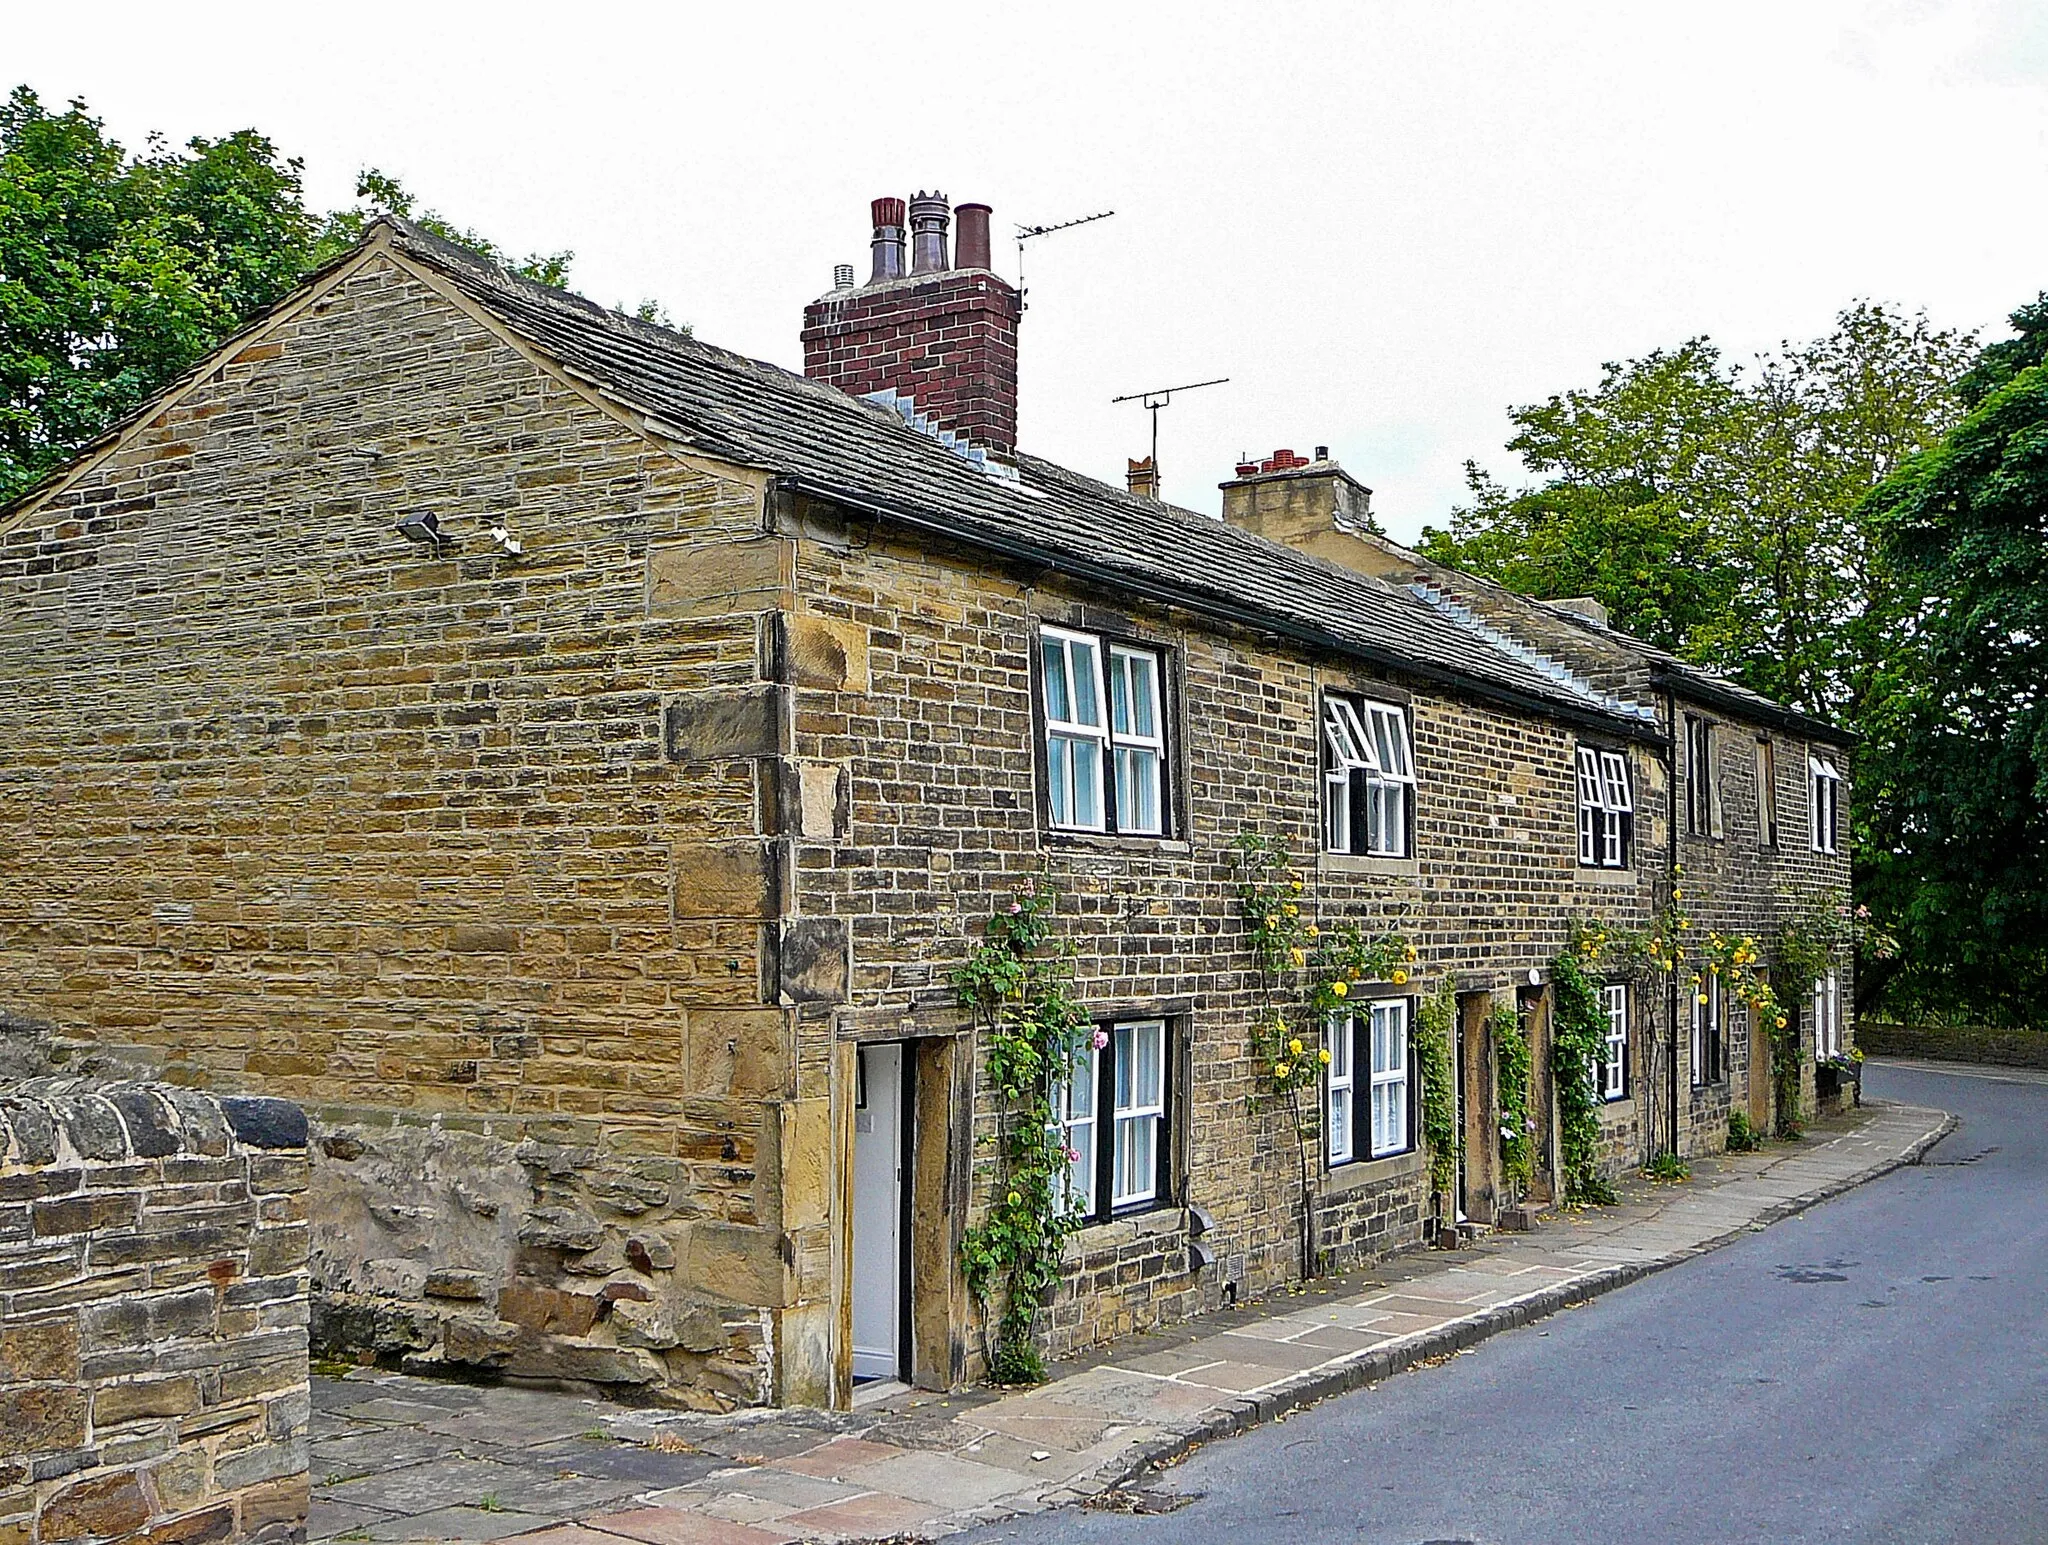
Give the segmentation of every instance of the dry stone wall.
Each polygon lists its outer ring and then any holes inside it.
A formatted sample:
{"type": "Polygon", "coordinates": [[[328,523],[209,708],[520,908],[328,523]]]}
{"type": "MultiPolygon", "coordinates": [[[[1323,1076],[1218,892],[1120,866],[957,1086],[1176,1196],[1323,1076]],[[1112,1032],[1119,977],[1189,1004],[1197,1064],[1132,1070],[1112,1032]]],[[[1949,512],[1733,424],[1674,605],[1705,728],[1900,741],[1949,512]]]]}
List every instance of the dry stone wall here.
{"type": "Polygon", "coordinates": [[[32,1080],[0,1086],[0,1541],[20,1545],[139,1539],[177,1543],[304,1540],[308,1505],[306,1123],[299,1109],[279,1099],[210,1096],[161,1084],[32,1080]]]}

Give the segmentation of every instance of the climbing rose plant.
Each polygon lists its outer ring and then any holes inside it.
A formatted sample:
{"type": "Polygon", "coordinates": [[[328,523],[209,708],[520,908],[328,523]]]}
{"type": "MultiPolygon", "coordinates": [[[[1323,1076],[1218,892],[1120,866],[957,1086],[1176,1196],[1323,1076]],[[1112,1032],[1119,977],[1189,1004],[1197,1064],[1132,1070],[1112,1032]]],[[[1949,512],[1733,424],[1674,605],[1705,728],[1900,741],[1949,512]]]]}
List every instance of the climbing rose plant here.
{"type": "Polygon", "coordinates": [[[1096,1031],[1073,990],[1071,956],[1053,937],[1055,906],[1051,888],[1041,884],[989,918],[983,938],[952,976],[960,1001],[974,1016],[983,1036],[985,1077],[997,1100],[998,1125],[991,1205],[985,1222],[966,1231],[961,1248],[964,1275],[982,1313],[985,1358],[992,1378],[1001,1383],[1035,1383],[1045,1375],[1035,1336],[1035,1314],[1058,1284],[1066,1242],[1086,1221],[1064,1202],[1064,1177],[1071,1159],[1053,1100],[1096,1031]],[[999,1295],[1002,1303],[993,1347],[989,1345],[989,1318],[999,1295]]]}

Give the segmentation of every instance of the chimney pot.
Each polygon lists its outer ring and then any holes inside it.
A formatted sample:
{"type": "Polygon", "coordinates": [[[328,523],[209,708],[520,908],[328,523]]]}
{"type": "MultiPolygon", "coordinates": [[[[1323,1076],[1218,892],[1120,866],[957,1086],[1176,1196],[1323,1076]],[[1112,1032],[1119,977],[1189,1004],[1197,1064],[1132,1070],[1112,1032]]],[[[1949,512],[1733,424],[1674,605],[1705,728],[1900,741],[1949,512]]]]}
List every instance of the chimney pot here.
{"type": "Polygon", "coordinates": [[[1241,459],[1235,466],[1236,477],[1245,478],[1257,475],[1260,470],[1259,464],[1256,460],[1241,459]]]}
{"type": "Polygon", "coordinates": [[[980,203],[965,203],[955,210],[957,235],[956,266],[961,269],[992,269],[990,235],[991,207],[980,203]]]}
{"type": "Polygon", "coordinates": [[[909,203],[912,250],[911,273],[916,274],[942,272],[949,269],[948,250],[948,229],[950,222],[950,205],[943,193],[935,191],[929,195],[921,191],[909,203]]]}
{"type": "Polygon", "coordinates": [[[852,289],[855,285],[855,267],[848,263],[841,263],[834,266],[833,288],[837,290],[852,289]]]}
{"type": "Polygon", "coordinates": [[[1150,456],[1140,459],[1127,459],[1127,491],[1135,496],[1158,499],[1159,495],[1158,471],[1154,461],[1150,456]]]}
{"type": "Polygon", "coordinates": [[[873,200],[871,206],[874,230],[872,241],[873,266],[869,284],[876,284],[904,277],[904,245],[905,201],[900,198],[883,197],[873,200]]]}
{"type": "Polygon", "coordinates": [[[1325,445],[1317,445],[1314,450],[1313,460],[1318,462],[1327,461],[1329,457],[1329,447],[1325,445]]]}

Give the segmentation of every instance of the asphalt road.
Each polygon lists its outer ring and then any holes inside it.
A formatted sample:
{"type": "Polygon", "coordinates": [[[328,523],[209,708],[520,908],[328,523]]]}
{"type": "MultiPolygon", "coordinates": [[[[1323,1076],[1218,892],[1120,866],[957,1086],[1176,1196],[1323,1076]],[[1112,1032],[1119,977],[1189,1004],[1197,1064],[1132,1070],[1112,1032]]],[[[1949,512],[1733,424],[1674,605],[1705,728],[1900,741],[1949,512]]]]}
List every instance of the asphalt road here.
{"type": "Polygon", "coordinates": [[[1162,1482],[1197,1499],[1163,1517],[1069,1511],[1020,1519],[965,1538],[977,1541],[1206,1545],[1210,1542],[1483,1542],[1488,1545],[1741,1541],[1969,1542],[2008,1545],[2048,1540],[2048,1074],[1987,1070],[1980,1076],[1869,1066],[1866,1093],[1956,1111],[1963,1125],[1925,1159],[1747,1239],[1457,1356],[1198,1452],[1162,1482]]]}

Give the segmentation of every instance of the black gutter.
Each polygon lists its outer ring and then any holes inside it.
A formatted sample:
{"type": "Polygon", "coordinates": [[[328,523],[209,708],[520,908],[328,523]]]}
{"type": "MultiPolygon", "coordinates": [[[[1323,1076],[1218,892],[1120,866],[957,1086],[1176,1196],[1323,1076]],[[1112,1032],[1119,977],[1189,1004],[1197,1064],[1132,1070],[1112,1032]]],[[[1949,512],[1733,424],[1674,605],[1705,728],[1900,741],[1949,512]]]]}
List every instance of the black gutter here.
{"type": "MultiPolygon", "coordinates": [[[[1667,828],[1670,836],[1667,846],[1668,892],[1674,915],[1680,878],[1680,828],[1677,815],[1678,723],[1674,695],[1667,684],[1666,711],[1671,734],[1667,739],[1667,828]]],[[[1667,1015],[1669,1020],[1670,1052],[1668,1063],[1669,1104],[1668,1113],[1669,1151],[1675,1155],[1679,1152],[1679,1103],[1678,1068],[1680,1039],[1677,974],[1675,970],[1667,973],[1667,1015]]],[[[1667,940],[1667,946],[1676,951],[1675,941],[1667,940]]],[[[1692,1013],[1693,1006],[1688,998],[1687,1011],[1692,1013]]],[[[1693,793],[1688,785],[1688,800],[1693,793]]]]}
{"type": "Polygon", "coordinates": [[[1641,720],[1527,692],[1351,640],[1277,612],[1211,597],[1202,592],[1139,576],[1056,549],[961,524],[961,517],[940,515],[903,505],[885,505],[800,474],[779,477],[778,482],[800,493],[950,540],[985,549],[1002,557],[1206,615],[1214,619],[1267,632],[1425,681],[1453,688],[1474,697],[1657,746],[1668,746],[1670,738],[1654,726],[1641,720]]]}
{"type": "Polygon", "coordinates": [[[1704,677],[1668,666],[1652,664],[1652,685],[1665,687],[1668,698],[1672,693],[1728,714],[1775,727],[1807,739],[1820,740],[1847,748],[1861,742],[1857,734],[1769,700],[1760,700],[1722,686],[1704,677]]]}

